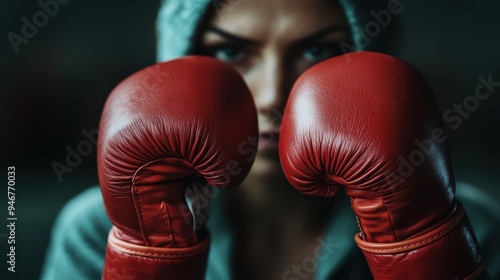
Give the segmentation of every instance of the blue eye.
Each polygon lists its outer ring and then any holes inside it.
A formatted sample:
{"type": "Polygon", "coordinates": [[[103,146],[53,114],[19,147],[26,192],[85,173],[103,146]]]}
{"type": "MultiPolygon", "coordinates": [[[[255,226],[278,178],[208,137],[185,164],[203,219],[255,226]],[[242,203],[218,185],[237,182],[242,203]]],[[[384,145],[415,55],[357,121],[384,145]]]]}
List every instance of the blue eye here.
{"type": "Polygon", "coordinates": [[[338,47],[332,46],[314,45],[305,49],[304,54],[303,54],[306,59],[312,62],[318,62],[334,56],[339,54],[338,47]]]}
{"type": "Polygon", "coordinates": [[[228,45],[221,45],[223,46],[218,46],[213,48],[212,51],[212,55],[213,57],[223,61],[232,63],[236,62],[240,60],[244,57],[244,52],[239,47],[228,45]]]}

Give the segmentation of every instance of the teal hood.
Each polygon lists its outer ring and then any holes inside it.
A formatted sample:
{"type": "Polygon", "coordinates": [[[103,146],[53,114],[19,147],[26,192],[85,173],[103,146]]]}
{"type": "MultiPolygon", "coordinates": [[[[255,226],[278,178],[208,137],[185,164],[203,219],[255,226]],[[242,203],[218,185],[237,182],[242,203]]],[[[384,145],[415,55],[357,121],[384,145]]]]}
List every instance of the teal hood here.
{"type": "MultiPolygon", "coordinates": [[[[159,11],[156,23],[157,37],[157,62],[162,62],[190,54],[190,50],[197,35],[198,26],[202,20],[212,12],[221,10],[225,5],[229,5],[233,6],[244,0],[161,0],[159,11]]],[[[385,27],[381,27],[381,31],[375,36],[368,36],[368,42],[365,32],[365,28],[371,21],[376,22],[372,14],[382,10],[387,9],[387,3],[383,1],[340,0],[341,7],[344,9],[353,37],[353,47],[358,50],[371,50],[382,51],[388,43],[392,30],[395,25],[393,21],[397,20],[397,16],[393,14],[389,26],[385,27]]]]}

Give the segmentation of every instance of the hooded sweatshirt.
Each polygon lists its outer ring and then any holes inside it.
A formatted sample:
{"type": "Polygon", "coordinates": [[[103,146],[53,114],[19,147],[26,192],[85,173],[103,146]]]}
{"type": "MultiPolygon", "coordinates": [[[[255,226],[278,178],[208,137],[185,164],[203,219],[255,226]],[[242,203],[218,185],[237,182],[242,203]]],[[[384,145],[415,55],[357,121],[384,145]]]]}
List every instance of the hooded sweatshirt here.
{"type": "MultiPolygon", "coordinates": [[[[41,277],[42,280],[63,279],[100,279],[103,267],[108,233],[112,226],[107,216],[98,185],[88,189],[67,203],[59,215],[55,222],[41,277]]],[[[335,201],[336,205],[325,234],[316,239],[318,254],[304,259],[302,263],[295,264],[307,277],[313,274],[316,280],[336,279],[368,279],[372,278],[362,252],[356,245],[353,237],[358,230],[355,216],[346,197],[337,197],[335,201]]],[[[157,36],[157,61],[161,62],[177,58],[192,53],[193,43],[198,35],[200,22],[210,16],[210,12],[222,13],[224,5],[234,5],[243,0],[163,0],[160,6],[156,24],[157,36]]],[[[491,277],[499,277],[500,259],[498,236],[499,236],[500,207],[475,187],[465,184],[457,187],[457,194],[467,211],[482,248],[495,248],[482,253],[491,277]],[[481,197],[488,201],[477,199],[481,197]]],[[[234,279],[232,267],[233,244],[235,232],[228,221],[227,213],[224,208],[224,193],[212,199],[207,227],[211,234],[211,240],[205,280],[225,280],[234,279]]],[[[353,41],[350,50],[370,50],[383,51],[391,41],[394,23],[384,28],[375,36],[369,36],[365,31],[368,24],[376,21],[376,14],[387,8],[387,2],[379,1],[339,0],[350,26],[353,41]]],[[[296,273],[293,267],[283,272],[281,279],[310,279],[296,273]]]]}

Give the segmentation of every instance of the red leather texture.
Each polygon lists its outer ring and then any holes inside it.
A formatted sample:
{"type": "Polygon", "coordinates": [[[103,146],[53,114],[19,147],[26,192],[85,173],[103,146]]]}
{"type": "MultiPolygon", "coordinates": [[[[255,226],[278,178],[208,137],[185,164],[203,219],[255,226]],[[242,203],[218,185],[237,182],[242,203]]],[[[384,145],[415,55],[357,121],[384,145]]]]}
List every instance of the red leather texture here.
{"type": "MultiPolygon", "coordinates": [[[[292,89],[284,114],[279,145],[283,169],[290,183],[298,190],[308,195],[328,197],[342,190],[351,198],[352,207],[359,221],[361,240],[376,243],[393,243],[417,237],[431,231],[450,218],[456,211],[455,188],[446,139],[439,112],[432,90],[418,70],[409,64],[391,56],[372,52],[357,52],[326,60],[308,69],[297,81],[292,89]]],[[[407,260],[414,260],[415,269],[420,268],[423,275],[432,275],[433,271],[425,270],[437,265],[427,265],[426,250],[419,249],[422,253],[415,252],[407,253],[407,260]]],[[[371,262],[372,271],[376,279],[405,279],[409,278],[387,278],[378,268],[397,270],[398,262],[405,258],[394,257],[391,262],[371,262]]],[[[468,258],[469,253],[457,249],[457,259],[463,258],[463,270],[472,273],[480,264],[468,258]]],[[[477,243],[450,237],[452,246],[477,250],[477,243]]],[[[447,271],[456,263],[440,260],[439,264],[447,271]]],[[[436,242],[434,250],[440,250],[436,242]]],[[[465,227],[471,235],[470,227],[465,227]]]]}
{"type": "Polygon", "coordinates": [[[137,245],[120,240],[116,236],[116,227],[110,231],[106,253],[106,261],[102,279],[109,280],[119,280],[136,279],[147,280],[166,279],[170,280],[197,279],[204,279],[209,243],[211,238],[206,238],[200,243],[192,247],[180,248],[169,248],[149,247],[137,245]]]}
{"type": "MultiPolygon", "coordinates": [[[[185,187],[191,184],[208,184],[220,188],[236,186],[244,179],[253,162],[255,153],[242,154],[241,150],[250,137],[258,137],[256,109],[249,90],[240,76],[232,67],[216,60],[204,57],[186,57],[146,68],[128,77],[115,88],[107,99],[101,118],[98,142],[98,164],[99,180],[106,210],[115,228],[113,235],[117,240],[145,247],[174,248],[192,247],[203,240],[197,240],[192,217],[187,209],[185,198],[185,187]]],[[[133,256],[130,252],[118,257],[120,250],[108,245],[105,269],[118,269],[137,265],[138,260],[149,267],[163,264],[155,259],[133,256]]],[[[168,279],[200,279],[186,277],[182,274],[171,274],[168,279]]],[[[159,280],[166,275],[157,274],[159,280]]],[[[145,279],[139,274],[137,279],[145,279]]],[[[167,270],[160,269],[161,274],[167,270]]]]}
{"type": "Polygon", "coordinates": [[[437,228],[418,237],[395,243],[372,243],[361,240],[358,235],[354,236],[357,244],[361,248],[372,271],[380,279],[477,279],[484,268],[477,245],[477,241],[461,205],[459,205],[459,210],[453,216],[437,228]],[[444,260],[446,265],[442,265],[444,260]]]}

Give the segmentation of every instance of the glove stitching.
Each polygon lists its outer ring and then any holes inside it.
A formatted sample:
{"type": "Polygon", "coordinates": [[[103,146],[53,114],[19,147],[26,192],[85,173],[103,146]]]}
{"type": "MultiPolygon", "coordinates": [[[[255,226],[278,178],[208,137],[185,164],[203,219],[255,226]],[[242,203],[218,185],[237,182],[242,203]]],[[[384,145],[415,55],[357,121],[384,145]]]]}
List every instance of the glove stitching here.
{"type": "Polygon", "coordinates": [[[389,252],[398,250],[403,249],[410,249],[414,247],[419,247],[419,245],[429,243],[434,240],[438,239],[452,231],[458,224],[462,219],[463,217],[463,213],[461,213],[461,215],[454,220],[452,224],[448,228],[441,232],[429,238],[419,242],[408,245],[393,248],[387,249],[375,249],[369,248],[362,246],[358,246],[363,250],[369,252],[389,252]]]}
{"type": "MultiPolygon", "coordinates": [[[[153,253],[136,250],[125,247],[119,244],[114,243],[112,246],[117,248],[121,251],[127,253],[135,255],[135,257],[140,256],[164,257],[173,257],[178,258],[176,257],[188,258],[192,258],[195,256],[199,255],[199,254],[191,255],[186,256],[186,254],[182,254],[164,253],[153,253]]],[[[200,255],[201,254],[205,252],[200,252],[200,255]]]]}
{"type": "Polygon", "coordinates": [[[397,241],[400,241],[399,238],[396,233],[396,229],[394,227],[393,218],[392,220],[391,213],[386,205],[385,201],[384,200],[380,194],[378,190],[377,192],[376,192],[383,204],[385,209],[386,209],[389,220],[393,234],[396,238],[397,241]]]}
{"type": "Polygon", "coordinates": [[[165,224],[167,227],[169,232],[168,235],[170,235],[172,240],[172,247],[176,247],[175,234],[174,236],[173,231],[170,225],[171,225],[168,212],[168,209],[164,201],[163,203],[163,200],[160,206],[160,211],[162,214],[163,219],[165,224]]]}
{"type": "Polygon", "coordinates": [[[113,244],[113,246],[119,247],[121,250],[122,251],[126,253],[131,253],[135,255],[144,256],[144,255],[148,256],[157,257],[180,257],[189,258],[182,254],[174,254],[154,253],[149,253],[141,251],[131,249],[123,247],[122,246],[117,244],[113,244]]]}
{"type": "Polygon", "coordinates": [[[134,176],[133,178],[132,187],[133,193],[136,198],[137,203],[138,205],[140,217],[140,221],[142,225],[141,229],[142,231],[142,235],[148,247],[151,243],[148,237],[147,231],[146,224],[139,195],[138,187],[136,183],[137,178],[139,175],[140,170],[138,170],[134,176]]]}

